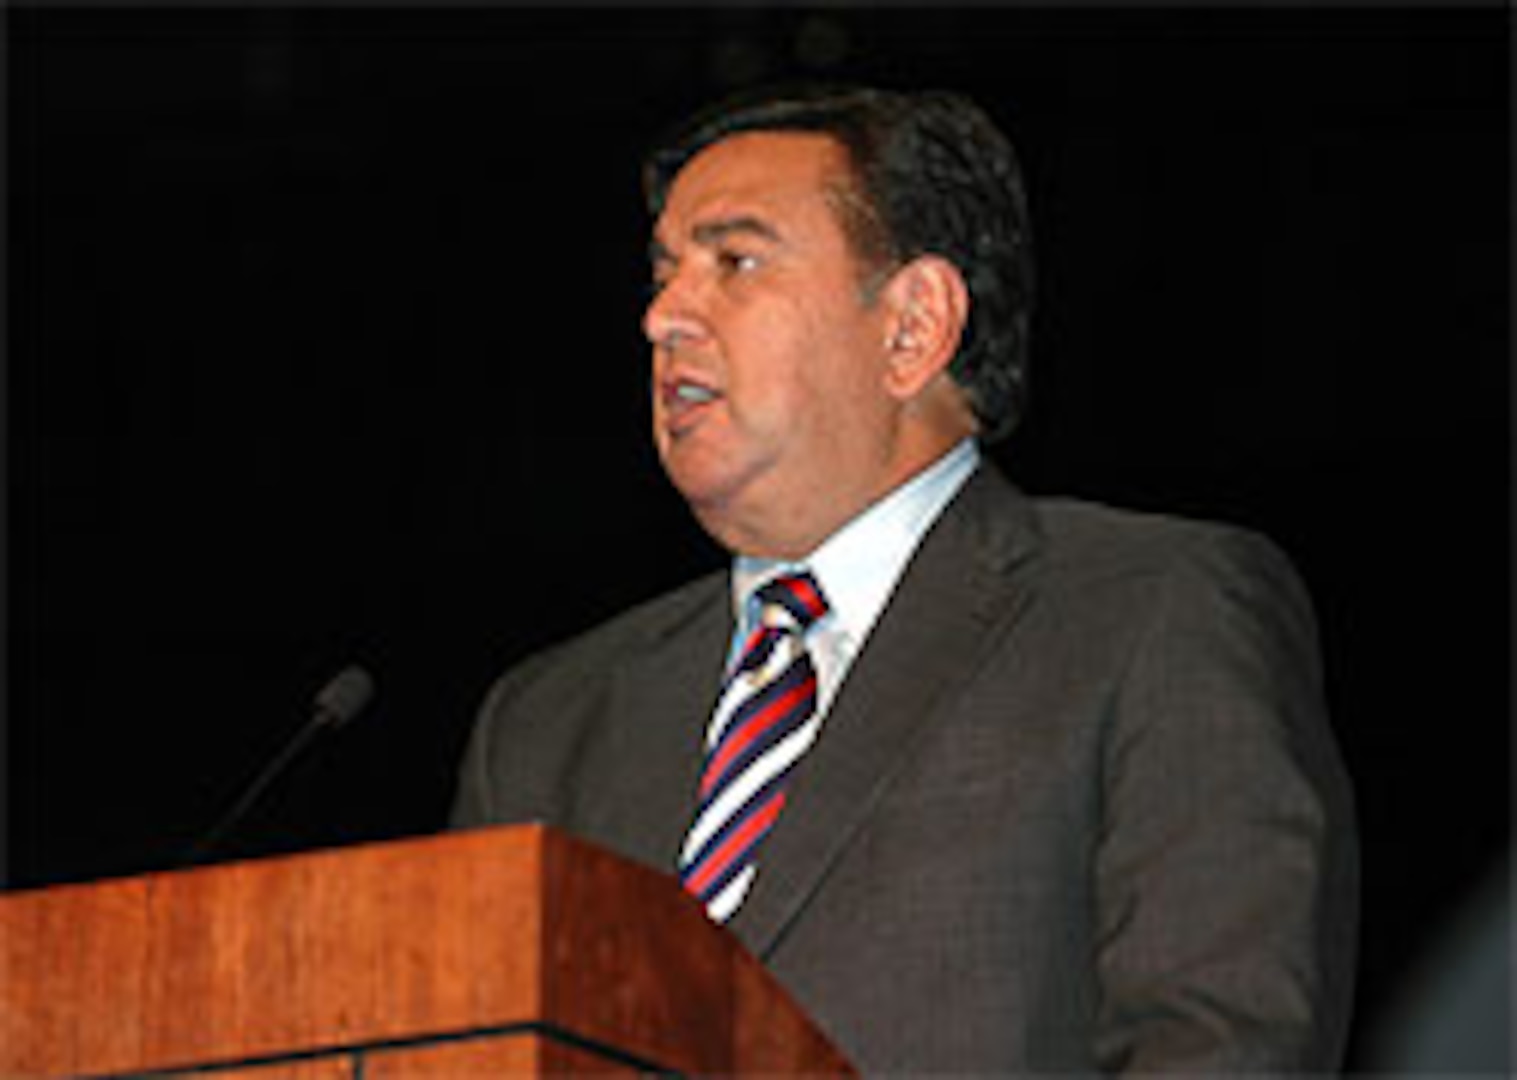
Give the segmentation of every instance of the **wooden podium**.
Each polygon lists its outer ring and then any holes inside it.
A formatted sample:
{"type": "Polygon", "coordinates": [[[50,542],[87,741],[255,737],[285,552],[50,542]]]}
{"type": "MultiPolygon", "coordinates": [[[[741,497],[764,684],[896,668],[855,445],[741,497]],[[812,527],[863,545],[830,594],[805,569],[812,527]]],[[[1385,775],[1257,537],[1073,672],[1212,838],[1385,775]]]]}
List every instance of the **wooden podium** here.
{"type": "Polygon", "coordinates": [[[852,1076],[852,1070],[765,970],[667,877],[544,827],[522,825],[0,895],[0,1077],[205,1072],[218,1077],[377,1077],[420,1074],[499,1075],[669,1073],[852,1076]]]}

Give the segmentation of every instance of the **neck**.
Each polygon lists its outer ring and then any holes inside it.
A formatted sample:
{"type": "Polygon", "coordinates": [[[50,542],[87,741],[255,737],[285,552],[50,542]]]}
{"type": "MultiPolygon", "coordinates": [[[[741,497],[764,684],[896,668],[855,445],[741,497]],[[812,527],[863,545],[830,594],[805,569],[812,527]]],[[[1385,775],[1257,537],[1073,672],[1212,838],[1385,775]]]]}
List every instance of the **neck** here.
{"type": "Polygon", "coordinates": [[[723,512],[728,508],[692,506],[693,511],[704,529],[733,555],[792,562],[803,561],[839,530],[937,462],[969,435],[958,431],[951,437],[941,437],[914,447],[869,486],[843,493],[821,473],[818,492],[811,498],[794,499],[778,509],[751,515],[723,512]]]}

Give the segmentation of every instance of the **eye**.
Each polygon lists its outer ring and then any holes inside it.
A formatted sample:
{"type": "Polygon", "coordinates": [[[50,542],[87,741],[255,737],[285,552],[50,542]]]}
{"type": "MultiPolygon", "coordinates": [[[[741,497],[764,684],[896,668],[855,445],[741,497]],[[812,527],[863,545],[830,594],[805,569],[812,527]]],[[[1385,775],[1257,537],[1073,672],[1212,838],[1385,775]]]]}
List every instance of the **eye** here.
{"type": "Polygon", "coordinates": [[[725,275],[747,274],[760,267],[760,260],[758,256],[750,253],[728,249],[721,249],[716,254],[716,262],[721,272],[725,275]]]}

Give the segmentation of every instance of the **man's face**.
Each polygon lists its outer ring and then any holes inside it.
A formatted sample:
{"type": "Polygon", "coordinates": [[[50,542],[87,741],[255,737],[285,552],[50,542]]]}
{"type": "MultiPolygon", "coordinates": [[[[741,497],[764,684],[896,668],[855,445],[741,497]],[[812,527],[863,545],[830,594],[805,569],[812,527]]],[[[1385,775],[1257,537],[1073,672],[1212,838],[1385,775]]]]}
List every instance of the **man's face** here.
{"type": "Polygon", "coordinates": [[[887,327],[884,306],[866,300],[862,273],[827,191],[846,181],[848,160],[841,147],[826,135],[787,133],[743,133],[716,143],[695,156],[675,178],[653,236],[653,272],[658,292],[645,313],[644,330],[653,345],[653,417],[655,441],[665,470],[708,531],[735,552],[786,557],[802,555],[897,482],[894,444],[898,404],[884,387],[887,327]]]}

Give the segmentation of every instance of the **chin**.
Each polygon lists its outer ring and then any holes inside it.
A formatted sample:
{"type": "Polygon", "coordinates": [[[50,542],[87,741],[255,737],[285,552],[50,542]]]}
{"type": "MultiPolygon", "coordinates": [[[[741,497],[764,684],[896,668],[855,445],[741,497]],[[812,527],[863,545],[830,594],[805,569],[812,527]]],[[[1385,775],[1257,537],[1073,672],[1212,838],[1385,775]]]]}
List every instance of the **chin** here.
{"type": "Polygon", "coordinates": [[[711,471],[670,464],[667,460],[663,463],[665,474],[670,483],[686,503],[692,514],[705,530],[719,540],[725,542],[725,530],[721,524],[729,518],[731,502],[730,483],[711,471]]]}
{"type": "Polygon", "coordinates": [[[661,464],[666,475],[675,488],[691,503],[701,503],[719,499],[732,485],[732,469],[727,457],[708,446],[699,446],[690,441],[664,440],[658,447],[661,464]]]}
{"type": "Polygon", "coordinates": [[[670,482],[696,515],[703,518],[709,514],[719,514],[726,500],[723,497],[723,486],[711,477],[694,474],[689,470],[671,469],[666,464],[665,471],[670,482]]]}

